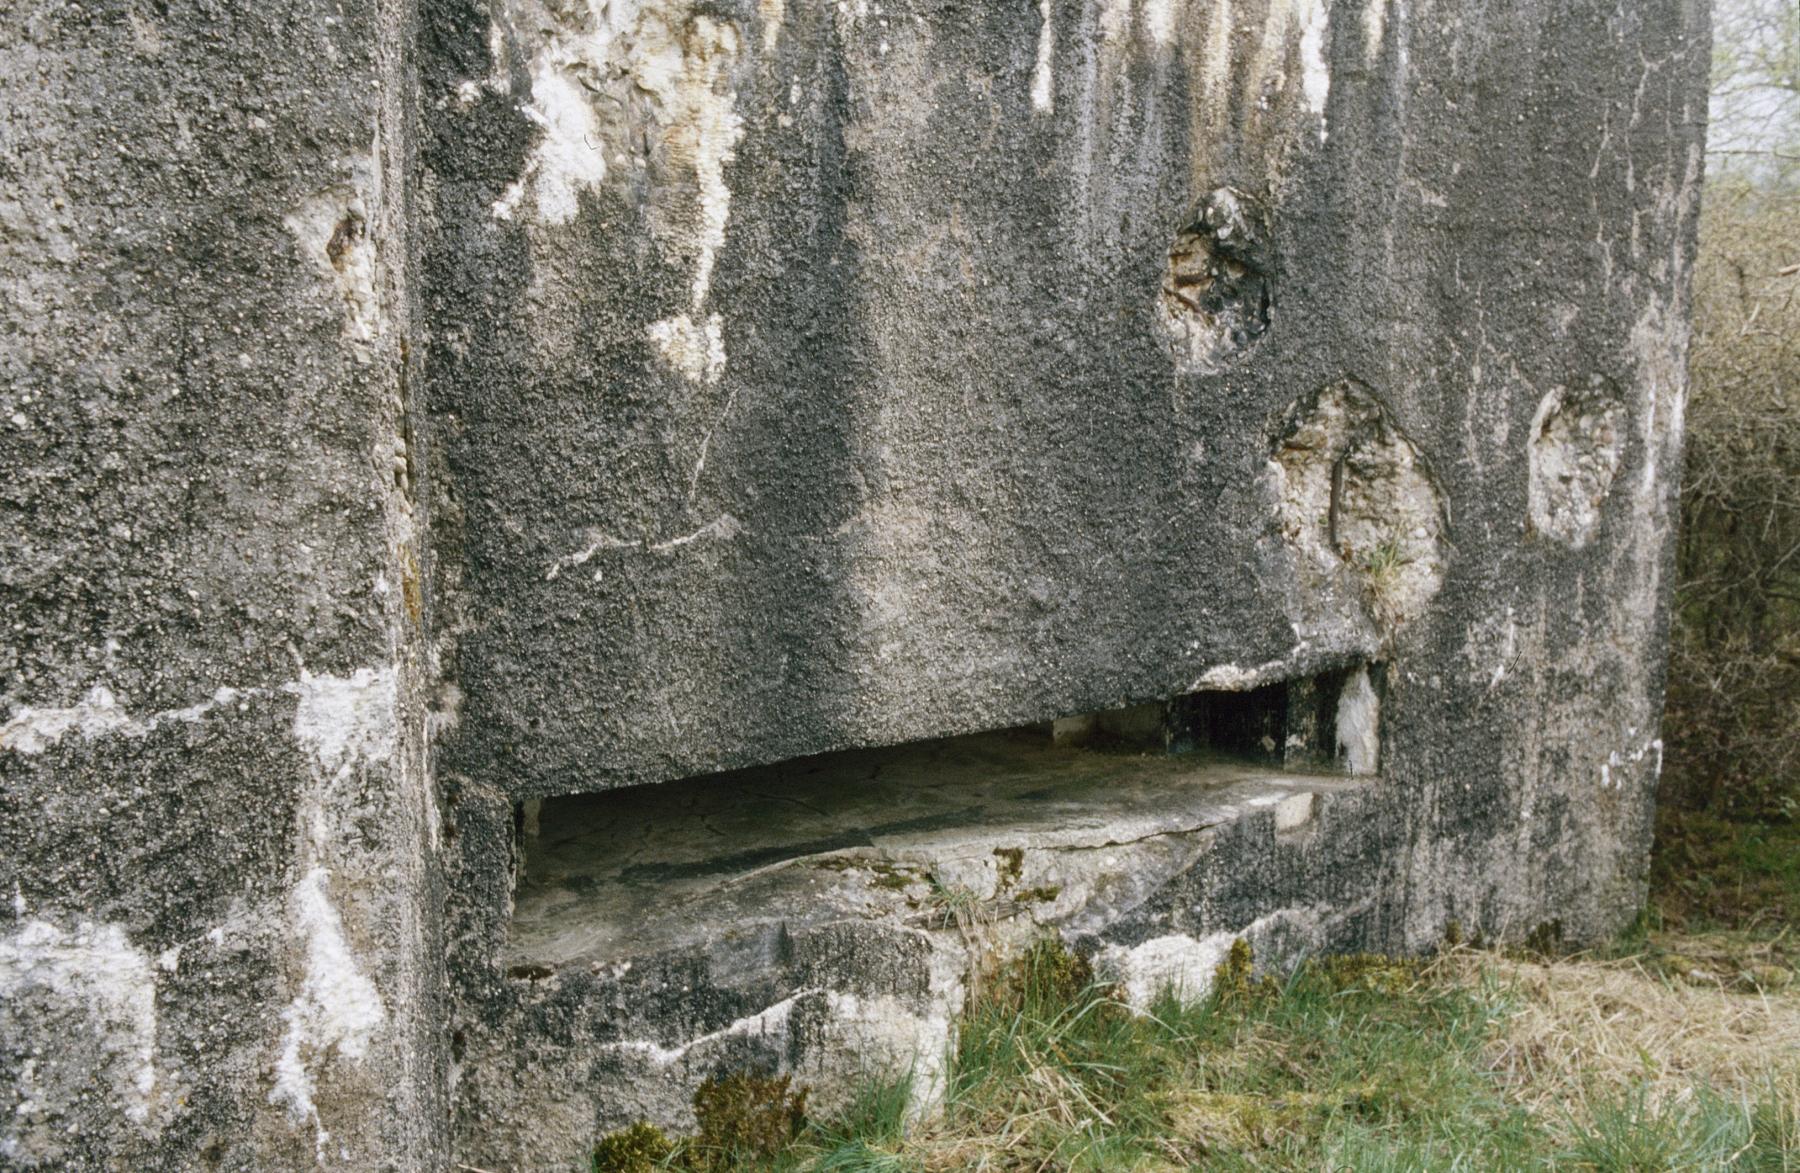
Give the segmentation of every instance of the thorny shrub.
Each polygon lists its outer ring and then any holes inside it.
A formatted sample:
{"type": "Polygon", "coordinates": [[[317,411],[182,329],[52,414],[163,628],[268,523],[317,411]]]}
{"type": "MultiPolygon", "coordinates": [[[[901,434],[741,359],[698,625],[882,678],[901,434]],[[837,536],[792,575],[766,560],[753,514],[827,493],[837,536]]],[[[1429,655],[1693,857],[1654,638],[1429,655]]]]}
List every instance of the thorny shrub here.
{"type": "Polygon", "coordinates": [[[1695,314],[1675,610],[1665,730],[1667,765],[1661,798],[1667,803],[1739,818],[1762,819],[1800,817],[1800,193],[1785,184],[1772,186],[1726,175],[1709,183],[1695,277],[1695,314]]]}

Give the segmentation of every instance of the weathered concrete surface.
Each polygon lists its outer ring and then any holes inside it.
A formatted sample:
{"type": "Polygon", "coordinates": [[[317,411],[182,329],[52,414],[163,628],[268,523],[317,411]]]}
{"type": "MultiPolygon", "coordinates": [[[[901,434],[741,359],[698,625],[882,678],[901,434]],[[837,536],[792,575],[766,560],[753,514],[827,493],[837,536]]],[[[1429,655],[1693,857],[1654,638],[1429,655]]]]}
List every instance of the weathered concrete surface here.
{"type": "MultiPolygon", "coordinates": [[[[617,1056],[665,1051],[775,1008],[799,986],[720,994],[746,972],[736,960],[684,963],[683,978],[593,975],[578,964],[537,980],[505,976],[515,802],[655,781],[839,748],[1020,724],[1210,687],[1250,687],[1374,659],[1388,663],[1380,713],[1356,736],[1383,779],[1354,809],[1381,863],[1338,874],[1362,947],[1416,949],[1445,931],[1596,939],[1639,907],[1655,774],[1670,515],[1679,452],[1686,281],[1698,187],[1706,28],[1701,5],[1674,0],[1616,9],[1387,2],[716,5],[561,10],[519,2],[436,20],[438,55],[422,62],[435,228],[421,280],[433,292],[430,376],[440,613],[462,706],[439,762],[459,786],[458,1149],[494,1161],[643,1112],[678,1122],[682,1097],[617,1056]],[[639,1103],[570,1089],[567,1071],[588,1071],[587,1086],[662,1088],[639,1103]],[[1619,390],[1590,422],[1591,386],[1619,390]]],[[[1312,907],[1277,881],[1342,857],[1232,836],[1211,851],[1230,900],[1175,887],[1143,910],[1142,944],[1176,931],[1195,942],[1312,907]]],[[[677,1088],[734,1058],[682,1051],[677,1088]]],[[[1210,951],[1170,946],[1166,965],[1204,974],[1210,951]]],[[[783,1061],[804,1072],[820,1052],[796,1044],[783,1061]]]]}
{"type": "Polygon", "coordinates": [[[10,1168],[437,1168],[443,1163],[439,938],[418,710],[416,542],[404,483],[399,370],[405,251],[393,195],[406,170],[398,120],[408,28],[370,3],[11,5],[0,15],[0,620],[0,1165],[10,1168]]]}
{"type": "MultiPolygon", "coordinates": [[[[1036,3],[470,0],[163,6],[28,4],[0,14],[0,501],[10,536],[0,563],[1,777],[0,1102],[0,1160],[19,1165],[439,1166],[455,1151],[518,1160],[538,1118],[568,1146],[633,1109],[593,1099],[605,1058],[543,1001],[600,978],[507,976],[523,803],[859,747],[1039,722],[1204,689],[1245,689],[1380,662],[1379,683],[1337,704],[1338,738],[1381,776],[1334,809],[1330,834],[1271,847],[1252,818],[1211,845],[1205,883],[1169,885],[1096,949],[1218,939],[1312,909],[1311,878],[1333,874],[1345,945],[1414,949],[1444,932],[1606,934],[1639,905],[1650,820],[1708,33],[1700,0],[1602,6],[1390,0],[1065,0],[1036,3]]],[[[579,1004],[645,1044],[775,1005],[623,984],[579,1004]]],[[[1125,976],[1204,970],[1210,947],[1152,947],[1125,976]]],[[[816,1020],[824,1039],[860,1020],[843,1002],[816,1020]]]]}

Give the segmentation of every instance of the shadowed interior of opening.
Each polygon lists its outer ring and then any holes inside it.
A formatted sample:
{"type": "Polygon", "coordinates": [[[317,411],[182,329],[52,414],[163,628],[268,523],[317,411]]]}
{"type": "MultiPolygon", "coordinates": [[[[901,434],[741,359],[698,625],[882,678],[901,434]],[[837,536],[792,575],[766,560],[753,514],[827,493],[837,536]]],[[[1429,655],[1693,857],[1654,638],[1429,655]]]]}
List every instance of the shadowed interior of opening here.
{"type": "Polygon", "coordinates": [[[1100,848],[1138,836],[1186,833],[1267,809],[1289,830],[1304,824],[1284,812],[1312,810],[1311,796],[1368,782],[1347,777],[1338,712],[1369,687],[1367,670],[1357,669],[1234,692],[1203,692],[1011,729],[818,755],[667,783],[527,802],[517,810],[519,867],[508,951],[513,966],[529,973],[574,962],[611,964],[708,939],[733,925],[778,914],[796,924],[814,917],[901,915],[963,860],[1011,852],[1026,842],[1050,850],[1100,848]],[[878,877],[850,888],[840,881],[849,868],[878,877]]]}

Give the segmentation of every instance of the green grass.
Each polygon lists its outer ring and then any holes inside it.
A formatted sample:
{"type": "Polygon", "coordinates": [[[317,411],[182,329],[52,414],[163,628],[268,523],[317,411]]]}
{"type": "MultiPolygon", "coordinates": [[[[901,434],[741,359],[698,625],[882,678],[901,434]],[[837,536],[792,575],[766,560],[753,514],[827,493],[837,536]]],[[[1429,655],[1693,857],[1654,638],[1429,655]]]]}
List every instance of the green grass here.
{"type": "Polygon", "coordinates": [[[1800,1141],[1794,1112],[1773,1095],[1756,1099],[1728,1097],[1702,1089],[1685,1102],[1656,1104],[1640,1084],[1620,1096],[1587,1104],[1586,1119],[1568,1122],[1574,1141],[1559,1157],[1559,1163],[1572,1168],[1600,1170],[1701,1170],[1800,1171],[1800,1141]]]}
{"type": "MultiPolygon", "coordinates": [[[[1283,982],[1251,977],[1247,949],[1222,966],[1213,996],[1197,1003],[1166,996],[1141,1015],[1122,1006],[1079,960],[1047,941],[992,981],[962,1022],[937,1115],[911,1121],[912,1081],[870,1082],[839,1113],[809,1121],[781,1151],[734,1167],[794,1173],[896,1173],[933,1170],[1508,1170],[1800,1170],[1800,1109],[1789,1081],[1752,1095],[1715,1093],[1702,1085],[1599,1081],[1586,1095],[1543,1097],[1508,1082],[1495,1053],[1527,992],[1478,964],[1439,965],[1364,957],[1309,963],[1283,982]]],[[[681,1143],[657,1168],[694,1168],[681,1143]]]]}
{"type": "Polygon", "coordinates": [[[1665,807],[1658,811],[1657,839],[1652,859],[1652,883],[1657,911],[1666,925],[1697,932],[1725,929],[1778,933],[1800,922],[1800,822],[1737,822],[1712,814],[1665,807]]]}

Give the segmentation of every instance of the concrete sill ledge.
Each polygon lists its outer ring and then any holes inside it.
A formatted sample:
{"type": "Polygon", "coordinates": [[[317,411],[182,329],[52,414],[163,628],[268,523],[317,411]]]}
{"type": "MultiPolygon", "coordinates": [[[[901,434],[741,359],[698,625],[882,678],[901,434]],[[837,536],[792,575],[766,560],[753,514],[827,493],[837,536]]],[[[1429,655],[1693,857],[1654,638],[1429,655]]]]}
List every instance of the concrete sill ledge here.
{"type": "Polygon", "coordinates": [[[1269,813],[1280,835],[1304,834],[1321,796],[1371,786],[1374,778],[1293,773],[1221,757],[1065,748],[1028,729],[831,754],[656,786],[548,800],[535,814],[536,834],[527,834],[506,964],[531,973],[574,966],[609,968],[649,955],[846,920],[929,927],[968,918],[1020,918],[1077,933],[1095,930],[1189,862],[1211,829],[1253,813],[1269,813]]]}

